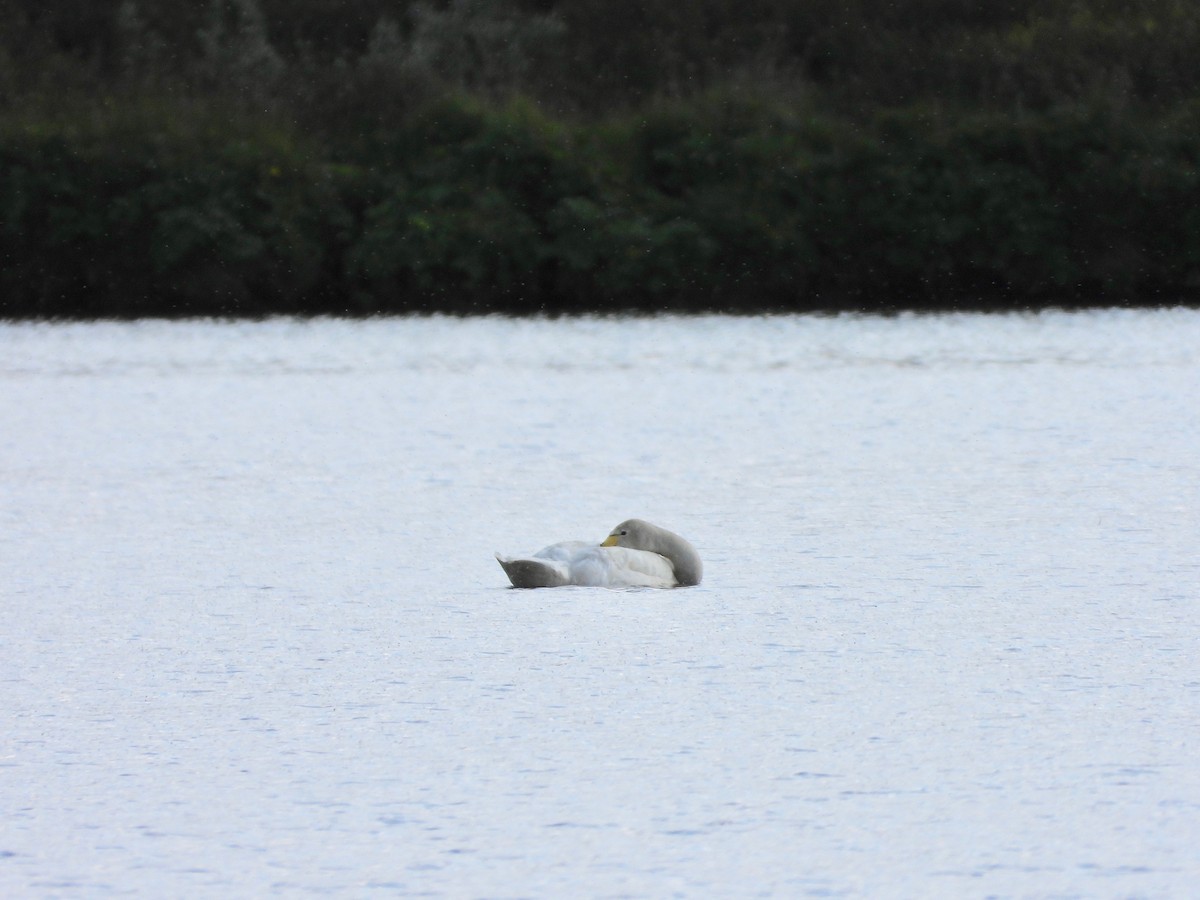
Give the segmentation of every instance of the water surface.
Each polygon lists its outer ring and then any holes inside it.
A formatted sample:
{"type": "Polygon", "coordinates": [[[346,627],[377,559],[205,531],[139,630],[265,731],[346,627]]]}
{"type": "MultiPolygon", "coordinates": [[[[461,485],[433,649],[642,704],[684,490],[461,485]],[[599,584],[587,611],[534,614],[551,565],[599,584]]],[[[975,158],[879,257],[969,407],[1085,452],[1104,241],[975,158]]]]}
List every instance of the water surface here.
{"type": "Polygon", "coordinates": [[[7,618],[0,636],[0,808],[0,894],[31,897],[336,895],[349,897],[1186,896],[1200,879],[1200,511],[1200,312],[1178,310],[1013,316],[517,321],[495,319],[0,325],[0,582],[7,618]],[[601,537],[632,515],[686,534],[705,557],[705,583],[676,591],[509,590],[491,551],[526,552],[556,540],[601,537]]]}

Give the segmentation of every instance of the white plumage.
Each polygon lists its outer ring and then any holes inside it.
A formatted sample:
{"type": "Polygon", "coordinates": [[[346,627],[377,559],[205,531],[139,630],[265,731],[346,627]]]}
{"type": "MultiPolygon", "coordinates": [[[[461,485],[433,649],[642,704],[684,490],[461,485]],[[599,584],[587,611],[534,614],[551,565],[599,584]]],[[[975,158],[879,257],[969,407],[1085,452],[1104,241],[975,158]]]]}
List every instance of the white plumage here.
{"type": "Polygon", "coordinates": [[[620,524],[602,544],[574,541],[553,544],[528,557],[506,557],[495,554],[514,587],[525,588],[566,586],[633,587],[667,588],[699,583],[703,571],[699,557],[693,546],[680,536],[641,520],[633,519],[620,524]]]}

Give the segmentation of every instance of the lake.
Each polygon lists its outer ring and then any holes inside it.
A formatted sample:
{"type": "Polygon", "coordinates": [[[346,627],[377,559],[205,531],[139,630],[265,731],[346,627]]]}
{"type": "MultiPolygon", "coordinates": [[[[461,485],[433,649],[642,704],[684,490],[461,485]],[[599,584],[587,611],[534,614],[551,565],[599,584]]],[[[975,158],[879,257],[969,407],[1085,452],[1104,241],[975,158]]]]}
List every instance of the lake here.
{"type": "Polygon", "coordinates": [[[454,897],[1184,897],[1200,878],[1200,311],[1155,310],[952,316],[511,320],[495,318],[0,325],[0,586],[7,617],[1,635],[0,893],[8,897],[235,896],[454,897]],[[561,539],[599,539],[633,515],[685,534],[705,559],[702,585],[672,590],[511,589],[492,552],[527,553],[561,539]]]}

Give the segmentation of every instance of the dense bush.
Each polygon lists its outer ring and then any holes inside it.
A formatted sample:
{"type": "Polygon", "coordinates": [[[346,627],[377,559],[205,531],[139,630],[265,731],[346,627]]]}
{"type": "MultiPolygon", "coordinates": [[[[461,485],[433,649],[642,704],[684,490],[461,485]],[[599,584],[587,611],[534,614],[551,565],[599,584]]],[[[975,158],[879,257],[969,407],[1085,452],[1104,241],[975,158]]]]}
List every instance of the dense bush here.
{"type": "Polygon", "coordinates": [[[338,229],[345,231],[347,219],[327,178],[260,144],[205,145],[123,142],[117,147],[54,135],[9,136],[0,149],[0,313],[9,316],[116,316],[209,314],[238,315],[319,309],[334,295],[338,229]]]}
{"type": "Polygon", "coordinates": [[[218,314],[644,310],[789,310],[1176,301],[1200,289],[1200,11],[1168,0],[968,4],[939,0],[784,3],[780,0],[615,3],[586,0],[351,1],[338,5],[260,0],[141,0],[104,8],[71,0],[0,0],[7,28],[0,38],[0,317],[218,314]]]}

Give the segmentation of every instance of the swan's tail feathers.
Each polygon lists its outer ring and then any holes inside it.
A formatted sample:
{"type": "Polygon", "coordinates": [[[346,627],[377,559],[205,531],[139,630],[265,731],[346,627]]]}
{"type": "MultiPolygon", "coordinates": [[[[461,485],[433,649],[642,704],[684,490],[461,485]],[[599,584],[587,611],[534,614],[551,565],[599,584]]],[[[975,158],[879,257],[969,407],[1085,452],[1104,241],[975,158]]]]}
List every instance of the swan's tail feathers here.
{"type": "Polygon", "coordinates": [[[560,587],[571,583],[560,564],[543,559],[529,558],[504,558],[497,553],[496,558],[508,576],[514,588],[560,587]]]}

